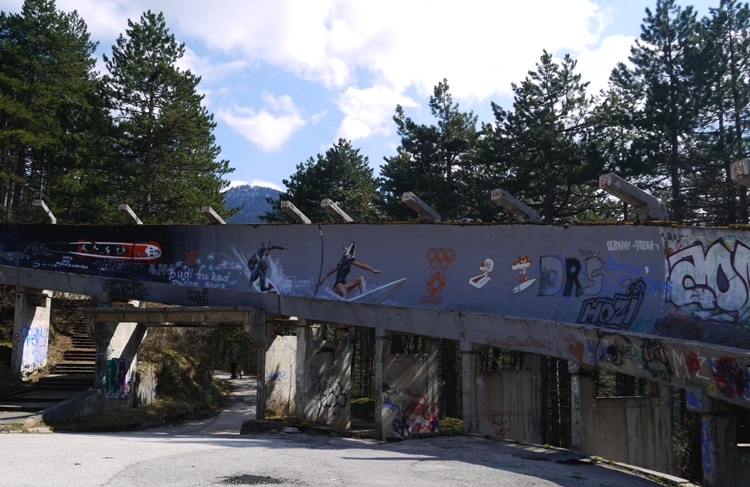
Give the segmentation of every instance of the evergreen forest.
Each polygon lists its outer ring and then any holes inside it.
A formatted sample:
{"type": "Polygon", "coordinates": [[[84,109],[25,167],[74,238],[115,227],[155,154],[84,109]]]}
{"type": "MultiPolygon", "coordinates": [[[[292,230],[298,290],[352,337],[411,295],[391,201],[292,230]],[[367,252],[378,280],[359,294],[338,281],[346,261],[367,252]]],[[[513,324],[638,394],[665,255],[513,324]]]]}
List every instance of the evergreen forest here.
{"type": "MultiPolygon", "coordinates": [[[[279,209],[280,200],[290,200],[315,222],[326,222],[329,217],[319,207],[318,195],[327,194],[359,222],[416,220],[417,216],[400,202],[402,193],[412,191],[434,208],[444,221],[511,222],[513,217],[490,202],[489,193],[500,187],[536,210],[546,224],[633,220],[626,204],[609,197],[598,188],[598,176],[612,171],[665,202],[671,221],[686,225],[748,224],[747,190],[730,179],[730,164],[747,157],[750,105],[750,7],[736,0],[721,0],[701,19],[692,7],[672,0],[658,0],[645,10],[640,34],[629,55],[612,70],[607,88],[592,94],[573,57],[543,51],[524,79],[512,84],[513,99],[510,107],[490,102],[494,120],[481,121],[454,101],[447,79],[437,80],[429,101],[431,123],[417,123],[403,106],[395,106],[393,118],[400,142],[394,153],[384,154],[380,174],[374,174],[368,158],[348,140],[339,139],[326,151],[299,163],[270,211],[260,216],[266,222],[291,221],[279,209]]],[[[110,223],[120,221],[118,205],[127,202],[144,223],[184,224],[205,222],[196,207],[211,206],[227,219],[241,209],[224,201],[232,163],[222,159],[213,132],[216,125],[198,88],[201,75],[177,67],[186,47],[171,34],[163,14],[149,11],[132,21],[103,58],[105,72],[95,71],[97,47],[78,13],[60,11],[53,0],[26,0],[19,13],[0,12],[0,222],[37,222],[33,201],[44,200],[61,223],[110,223]]]]}

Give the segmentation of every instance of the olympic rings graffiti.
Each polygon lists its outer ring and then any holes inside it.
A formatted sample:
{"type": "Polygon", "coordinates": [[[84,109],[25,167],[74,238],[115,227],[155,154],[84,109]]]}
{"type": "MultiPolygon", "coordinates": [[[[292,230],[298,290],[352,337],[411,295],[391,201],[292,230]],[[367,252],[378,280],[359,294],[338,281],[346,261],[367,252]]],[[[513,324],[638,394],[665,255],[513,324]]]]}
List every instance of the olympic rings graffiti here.
{"type": "Polygon", "coordinates": [[[445,249],[441,248],[437,249],[432,248],[427,251],[426,256],[427,261],[430,263],[431,268],[436,269],[447,269],[451,263],[455,260],[455,251],[452,249],[445,249]]]}

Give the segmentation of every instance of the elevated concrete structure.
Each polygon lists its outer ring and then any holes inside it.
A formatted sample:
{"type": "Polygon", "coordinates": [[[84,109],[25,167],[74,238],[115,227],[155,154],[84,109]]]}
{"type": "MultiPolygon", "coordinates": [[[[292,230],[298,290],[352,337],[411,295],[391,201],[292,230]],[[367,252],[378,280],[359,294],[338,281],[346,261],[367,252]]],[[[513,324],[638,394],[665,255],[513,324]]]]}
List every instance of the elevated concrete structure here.
{"type": "Polygon", "coordinates": [[[97,382],[104,408],[125,406],[137,345],[148,326],[243,326],[259,345],[262,355],[259,385],[260,404],[283,404],[296,414],[338,426],[349,420],[342,399],[351,395],[347,336],[326,343],[313,334],[316,322],[375,328],[375,381],[379,387],[375,417],[380,437],[411,434],[439,425],[440,412],[434,408],[436,382],[433,349],[420,356],[390,356],[389,339],[396,333],[458,341],[462,351],[465,430],[535,443],[543,439],[544,391],[540,363],[546,356],[567,360],[575,370],[609,370],[648,380],[653,393],[644,398],[595,399],[588,375],[573,374],[574,447],[595,456],[605,450],[610,459],[662,469],[670,468],[670,457],[648,453],[672,442],[666,412],[671,407],[668,387],[689,391],[689,405],[703,416],[704,471],[707,485],[729,485],[746,475],[743,450],[736,445],[736,408],[750,408],[750,320],[750,233],[739,229],[698,229],[667,226],[586,226],[565,228],[536,225],[349,225],[159,226],[96,227],[27,225],[0,226],[0,280],[21,289],[49,289],[93,296],[112,307],[88,311],[91,333],[97,340],[102,358],[97,382]],[[494,373],[480,370],[476,353],[485,346],[530,353],[523,370],[494,373]],[[321,278],[333,264],[347,281],[362,282],[345,298],[321,278]],[[300,325],[297,337],[280,339],[273,334],[273,322],[295,317],[300,325]],[[159,308],[117,308],[130,300],[165,304],[159,308]],[[246,263],[261,248],[261,265],[251,272],[246,263]],[[276,372],[283,370],[296,382],[281,388],[276,372]],[[258,291],[263,278],[268,292],[258,291]],[[404,411],[426,413],[404,417],[404,411]]]}

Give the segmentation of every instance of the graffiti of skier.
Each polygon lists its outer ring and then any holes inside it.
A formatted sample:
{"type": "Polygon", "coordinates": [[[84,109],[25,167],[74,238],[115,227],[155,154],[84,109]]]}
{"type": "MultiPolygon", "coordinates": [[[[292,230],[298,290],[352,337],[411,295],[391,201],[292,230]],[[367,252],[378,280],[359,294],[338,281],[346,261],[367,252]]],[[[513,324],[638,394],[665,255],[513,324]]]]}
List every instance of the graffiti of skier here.
{"type": "Polygon", "coordinates": [[[257,250],[249,260],[247,265],[251,272],[249,285],[255,288],[261,292],[278,292],[276,287],[266,276],[266,271],[268,268],[267,258],[271,250],[280,250],[289,251],[288,247],[273,245],[270,243],[263,243],[261,247],[257,250]]]}
{"type": "Polygon", "coordinates": [[[376,274],[381,274],[380,270],[375,269],[371,266],[365,263],[356,260],[354,256],[356,244],[354,242],[344,248],[342,258],[321,280],[318,284],[320,286],[329,277],[335,272],[336,276],[333,288],[334,292],[344,298],[347,298],[350,292],[357,286],[361,294],[364,291],[365,281],[362,275],[351,281],[346,281],[348,275],[351,271],[351,267],[355,266],[376,274]]]}

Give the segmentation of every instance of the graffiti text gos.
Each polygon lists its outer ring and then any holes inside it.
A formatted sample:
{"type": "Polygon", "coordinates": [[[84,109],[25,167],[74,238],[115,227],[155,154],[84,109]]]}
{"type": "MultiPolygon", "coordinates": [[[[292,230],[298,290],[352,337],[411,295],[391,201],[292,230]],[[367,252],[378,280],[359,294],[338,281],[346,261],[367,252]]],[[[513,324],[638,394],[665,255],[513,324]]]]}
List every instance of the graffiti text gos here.
{"type": "Polygon", "coordinates": [[[739,310],[747,306],[750,256],[750,248],[738,241],[734,241],[734,249],[724,238],[714,241],[705,251],[703,244],[699,242],[678,251],[668,256],[669,282],[667,300],[679,307],[695,304],[704,310],[730,312],[739,310]]]}

